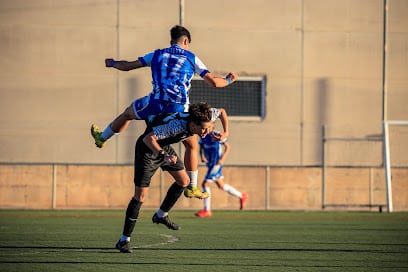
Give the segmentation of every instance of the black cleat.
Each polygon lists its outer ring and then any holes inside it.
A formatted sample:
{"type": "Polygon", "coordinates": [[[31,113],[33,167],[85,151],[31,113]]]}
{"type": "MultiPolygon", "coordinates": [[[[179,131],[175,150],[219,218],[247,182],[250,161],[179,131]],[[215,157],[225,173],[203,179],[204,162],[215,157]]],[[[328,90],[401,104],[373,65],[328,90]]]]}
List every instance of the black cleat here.
{"type": "Polygon", "coordinates": [[[172,221],[171,220],[168,216],[163,216],[165,217],[159,218],[157,215],[157,213],[155,213],[152,218],[152,222],[158,224],[163,224],[169,228],[170,229],[175,230],[179,230],[180,228],[179,226],[172,221]]]}
{"type": "Polygon", "coordinates": [[[120,240],[116,243],[115,248],[117,249],[122,253],[131,253],[132,251],[130,246],[130,242],[128,241],[120,241],[120,240]]]}

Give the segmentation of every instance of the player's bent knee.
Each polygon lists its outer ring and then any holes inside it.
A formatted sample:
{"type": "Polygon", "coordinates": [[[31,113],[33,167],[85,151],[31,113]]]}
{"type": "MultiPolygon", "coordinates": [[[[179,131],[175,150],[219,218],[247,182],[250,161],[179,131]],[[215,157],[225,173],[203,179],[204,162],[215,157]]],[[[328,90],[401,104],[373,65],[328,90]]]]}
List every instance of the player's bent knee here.
{"type": "Polygon", "coordinates": [[[135,116],[134,110],[132,106],[130,106],[121,114],[128,120],[135,120],[136,118],[136,114],[135,116]]]}
{"type": "Polygon", "coordinates": [[[189,179],[183,179],[181,180],[177,180],[175,181],[179,186],[186,187],[189,185],[189,179]]]}
{"type": "Polygon", "coordinates": [[[148,187],[137,187],[136,186],[135,191],[133,198],[138,201],[140,202],[144,202],[145,199],[147,195],[148,191],[148,187]]]}
{"type": "Polygon", "coordinates": [[[224,189],[224,183],[218,182],[216,182],[217,187],[222,190],[224,189]]]}
{"type": "Polygon", "coordinates": [[[195,136],[197,136],[195,135],[191,137],[190,137],[187,139],[183,141],[183,143],[186,149],[198,149],[199,145],[198,146],[198,142],[195,136]]]}

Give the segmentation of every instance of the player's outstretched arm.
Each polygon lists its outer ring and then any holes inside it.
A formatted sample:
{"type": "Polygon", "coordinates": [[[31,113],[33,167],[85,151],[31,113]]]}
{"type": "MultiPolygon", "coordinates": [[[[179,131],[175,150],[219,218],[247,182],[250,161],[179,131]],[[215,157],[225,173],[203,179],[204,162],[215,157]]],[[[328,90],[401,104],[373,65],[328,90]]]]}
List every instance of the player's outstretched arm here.
{"type": "Polygon", "coordinates": [[[203,78],[206,83],[210,86],[214,87],[219,88],[225,87],[231,84],[235,81],[237,80],[238,76],[233,72],[228,73],[226,77],[225,78],[221,77],[217,77],[213,75],[213,74],[209,72],[203,78]]]}
{"type": "Polygon", "coordinates": [[[223,132],[221,132],[218,134],[213,134],[213,137],[219,140],[223,140],[228,137],[229,133],[229,125],[227,113],[224,108],[218,108],[218,110],[220,113],[219,118],[221,122],[223,128],[223,132]]]}
{"type": "Polygon", "coordinates": [[[143,67],[145,67],[144,66],[140,60],[130,61],[121,60],[115,61],[115,60],[111,58],[107,58],[106,60],[105,58],[105,66],[109,68],[112,67],[122,71],[127,71],[137,69],[143,67]]]}

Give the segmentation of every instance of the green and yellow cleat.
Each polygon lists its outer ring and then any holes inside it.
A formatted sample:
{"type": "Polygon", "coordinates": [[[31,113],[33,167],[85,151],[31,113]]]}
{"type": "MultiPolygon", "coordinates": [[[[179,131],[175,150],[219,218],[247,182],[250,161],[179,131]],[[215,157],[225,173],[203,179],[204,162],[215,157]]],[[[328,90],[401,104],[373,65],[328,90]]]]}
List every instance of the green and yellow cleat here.
{"type": "Polygon", "coordinates": [[[102,148],[106,143],[106,139],[105,141],[102,137],[102,132],[98,127],[97,125],[93,124],[92,123],[91,130],[91,134],[95,141],[95,145],[99,148],[102,148]]]}
{"type": "Polygon", "coordinates": [[[209,197],[209,196],[208,192],[203,192],[196,187],[190,186],[188,186],[184,191],[184,196],[189,198],[193,198],[204,199],[209,197]]]}

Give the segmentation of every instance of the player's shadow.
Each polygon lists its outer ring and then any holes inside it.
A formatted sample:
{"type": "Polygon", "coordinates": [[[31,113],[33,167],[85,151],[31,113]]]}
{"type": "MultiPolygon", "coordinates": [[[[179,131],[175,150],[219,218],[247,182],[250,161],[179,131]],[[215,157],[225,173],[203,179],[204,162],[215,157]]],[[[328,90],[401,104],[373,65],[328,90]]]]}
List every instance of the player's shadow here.
{"type": "MultiPolygon", "coordinates": [[[[335,252],[342,253],[346,252],[350,253],[354,252],[377,253],[402,253],[398,248],[399,247],[407,248],[408,244],[378,244],[378,246],[393,246],[395,250],[387,249],[388,250],[380,249],[369,249],[363,248],[357,249],[335,248],[337,247],[329,248],[288,248],[279,247],[273,248],[201,248],[176,248],[154,247],[134,247],[133,251],[216,251],[246,251],[251,252],[255,251],[286,252],[335,252]]],[[[0,249],[17,250],[37,250],[45,252],[69,251],[76,252],[86,252],[109,253],[119,252],[117,249],[110,247],[79,247],[57,246],[0,246],[0,249]]]]}

